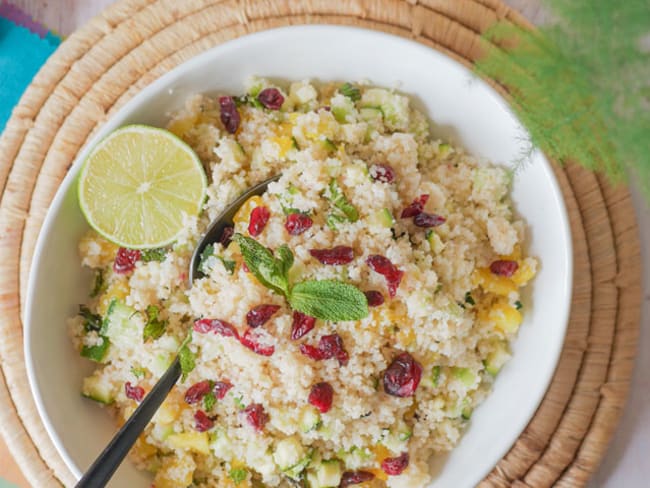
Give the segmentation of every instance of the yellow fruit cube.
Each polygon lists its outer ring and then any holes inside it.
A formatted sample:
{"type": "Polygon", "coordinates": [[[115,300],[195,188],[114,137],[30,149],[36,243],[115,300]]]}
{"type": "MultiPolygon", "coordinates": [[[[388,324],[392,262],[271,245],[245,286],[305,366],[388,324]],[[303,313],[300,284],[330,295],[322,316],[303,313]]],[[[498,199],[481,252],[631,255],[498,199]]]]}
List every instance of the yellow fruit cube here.
{"type": "Polygon", "coordinates": [[[210,454],[208,432],[183,432],[185,433],[173,434],[166,439],[170,446],[176,449],[189,450],[206,455],[210,454]]]}
{"type": "Polygon", "coordinates": [[[519,267],[513,275],[511,279],[515,284],[521,287],[528,283],[536,274],[537,262],[534,258],[527,258],[524,260],[519,262],[519,267]]]}
{"type": "Polygon", "coordinates": [[[285,157],[288,151],[293,148],[293,141],[290,137],[284,136],[280,136],[278,137],[274,137],[270,140],[279,146],[279,152],[278,154],[280,158],[285,157]]]}
{"type": "Polygon", "coordinates": [[[168,130],[177,136],[181,138],[197,123],[197,115],[191,115],[191,116],[175,120],[170,123],[168,127],[168,130]]]}
{"type": "Polygon", "coordinates": [[[489,293],[493,293],[500,296],[508,296],[510,293],[517,292],[517,287],[511,279],[506,277],[493,274],[488,268],[480,268],[475,270],[472,276],[472,281],[474,286],[480,286],[485,291],[489,293]]]}
{"type": "Polygon", "coordinates": [[[513,307],[504,301],[499,301],[492,306],[488,313],[488,322],[492,323],[497,328],[506,333],[513,333],[517,331],[522,321],[522,314],[514,307],[513,307]]]}
{"type": "Polygon", "coordinates": [[[193,481],[193,475],[196,468],[196,464],[191,456],[184,453],[173,456],[167,456],[163,458],[162,465],[156,475],[152,486],[159,488],[171,488],[186,487],[191,485],[193,481]]]}
{"type": "Polygon", "coordinates": [[[115,299],[123,302],[130,293],[130,287],[126,278],[121,277],[111,283],[99,300],[97,311],[102,316],[106,315],[106,313],[111,302],[115,299]]]}
{"type": "Polygon", "coordinates": [[[259,196],[252,196],[242,205],[233,218],[233,222],[236,224],[242,222],[248,222],[250,215],[251,211],[255,208],[263,205],[263,199],[259,196]]]}
{"type": "Polygon", "coordinates": [[[160,424],[170,424],[176,420],[179,416],[182,409],[180,404],[175,401],[171,401],[168,397],[163,403],[158,410],[153,418],[153,422],[160,424]]]}
{"type": "Polygon", "coordinates": [[[500,261],[501,260],[508,260],[519,261],[521,258],[522,254],[521,249],[521,245],[518,243],[513,246],[513,250],[509,255],[505,255],[499,256],[500,261]]]}
{"type": "Polygon", "coordinates": [[[415,339],[415,333],[410,326],[406,325],[407,326],[402,326],[397,334],[397,339],[399,343],[403,346],[407,346],[412,343],[415,339]]]}

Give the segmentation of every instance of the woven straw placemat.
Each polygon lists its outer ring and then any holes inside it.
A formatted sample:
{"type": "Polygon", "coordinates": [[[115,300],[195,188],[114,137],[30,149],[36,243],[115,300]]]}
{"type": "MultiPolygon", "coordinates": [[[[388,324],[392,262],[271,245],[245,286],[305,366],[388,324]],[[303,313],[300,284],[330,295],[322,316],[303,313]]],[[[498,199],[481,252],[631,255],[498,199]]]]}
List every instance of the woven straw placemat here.
{"type": "MultiPolygon", "coordinates": [[[[0,428],[31,485],[39,487],[74,484],[74,479],[56,452],[38,416],[27,384],[22,345],[21,311],[34,244],[50,201],[78,151],[101,124],[143,87],[178,64],[215,45],[247,33],[291,24],[322,23],[354,25],[388,32],[417,40],[469,65],[482,54],[481,32],[499,19],[527,26],[524,19],[497,0],[245,0],[122,0],[72,35],[45,65],[23,97],[0,140],[0,180],[3,190],[0,206],[0,366],[0,428]]],[[[626,399],[636,351],[641,295],[641,263],[634,210],[627,189],[610,187],[603,179],[578,167],[555,168],[570,216],[574,245],[575,274],[571,318],[562,356],[552,383],[536,415],[509,452],[483,482],[481,486],[583,486],[602,458],[626,399]]]]}

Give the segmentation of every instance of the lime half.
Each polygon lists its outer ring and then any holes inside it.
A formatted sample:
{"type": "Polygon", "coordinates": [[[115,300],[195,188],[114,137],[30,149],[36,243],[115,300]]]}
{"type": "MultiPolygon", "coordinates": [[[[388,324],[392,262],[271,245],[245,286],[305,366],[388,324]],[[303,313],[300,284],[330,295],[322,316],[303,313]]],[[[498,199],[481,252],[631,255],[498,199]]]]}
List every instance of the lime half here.
{"type": "Polygon", "coordinates": [[[78,181],[78,194],[81,209],[90,225],[100,234],[120,246],[138,249],[161,247],[174,241],[183,230],[188,216],[195,216],[200,212],[205,196],[207,181],[200,160],[190,147],[170,132],[157,128],[140,125],[134,125],[121,128],[112,133],[96,146],[86,160],[78,181]]]}

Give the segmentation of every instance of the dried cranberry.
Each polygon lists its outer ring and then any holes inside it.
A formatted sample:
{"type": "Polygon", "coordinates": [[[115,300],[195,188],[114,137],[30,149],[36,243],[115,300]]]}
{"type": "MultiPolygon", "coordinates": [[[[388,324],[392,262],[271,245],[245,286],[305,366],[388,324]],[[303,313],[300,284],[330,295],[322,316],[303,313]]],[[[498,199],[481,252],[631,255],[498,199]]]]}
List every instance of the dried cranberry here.
{"type": "Polygon", "coordinates": [[[219,243],[225,248],[229,245],[232,239],[232,237],[234,233],[234,227],[230,226],[226,226],[222,231],[222,233],[219,239],[219,243]]]}
{"type": "Polygon", "coordinates": [[[376,476],[372,473],[367,471],[347,471],[343,473],[339,486],[339,488],[344,488],[348,486],[353,485],[359,484],[367,481],[371,481],[376,476]]]}
{"type": "Polygon", "coordinates": [[[216,398],[220,400],[224,398],[228,391],[232,388],[232,384],[227,381],[216,381],[213,386],[212,391],[216,398]]]}
{"type": "Polygon", "coordinates": [[[312,249],[308,252],[321,263],[327,265],[341,265],[350,263],[354,258],[354,252],[352,248],[348,246],[337,246],[330,249],[312,249]]]}
{"type": "Polygon", "coordinates": [[[125,393],[127,398],[140,402],[143,399],[145,392],[143,388],[139,386],[134,386],[129,382],[125,382],[125,393]]]}
{"type": "Polygon", "coordinates": [[[419,384],[421,377],[422,367],[409,353],[405,352],[398,355],[388,367],[384,373],[383,382],[385,392],[390,395],[400,397],[409,397],[413,395],[419,384]]]}
{"type": "Polygon", "coordinates": [[[265,345],[259,343],[258,338],[253,329],[247,329],[243,336],[240,339],[241,344],[258,354],[264,356],[271,356],[274,352],[276,348],[272,345],[265,345]]]}
{"type": "Polygon", "coordinates": [[[382,470],[387,474],[392,476],[396,476],[401,474],[405,470],[409,463],[409,455],[406,451],[399,456],[391,458],[387,458],[382,461],[381,466],[382,470]]]}
{"type": "Polygon", "coordinates": [[[350,357],[344,347],[343,341],[340,335],[336,334],[325,335],[320,338],[318,347],[322,352],[325,359],[327,359],[335,357],[341,365],[346,365],[350,357]]]}
{"type": "Polygon", "coordinates": [[[210,429],[214,426],[214,422],[203,410],[199,410],[194,414],[195,424],[195,429],[199,432],[204,432],[210,429]]]}
{"type": "Polygon", "coordinates": [[[261,404],[254,403],[249,405],[243,410],[243,414],[244,414],[247,421],[257,432],[261,432],[268,421],[269,417],[261,404]]]}
{"type": "Polygon", "coordinates": [[[371,176],[373,180],[385,183],[392,183],[395,179],[395,172],[393,168],[389,165],[385,164],[373,164],[369,170],[371,176]]]}
{"type": "Polygon", "coordinates": [[[251,327],[255,328],[260,326],[266,323],[281,307],[277,305],[267,304],[263,304],[257,306],[253,308],[247,313],[246,318],[247,324],[251,327]]]}
{"type": "Polygon", "coordinates": [[[419,227],[425,228],[436,227],[443,224],[447,220],[443,217],[435,214],[425,213],[427,212],[422,212],[415,216],[413,220],[415,225],[419,227]]]}
{"type": "Polygon", "coordinates": [[[230,96],[223,96],[219,98],[220,112],[220,119],[227,131],[232,134],[236,133],[236,132],[239,127],[241,119],[234,98],[230,96]]]}
{"type": "Polygon", "coordinates": [[[120,274],[125,274],[130,272],[135,269],[136,262],[140,260],[141,256],[141,251],[123,248],[121,247],[118,251],[115,258],[113,265],[113,269],[115,273],[120,274]]]}
{"type": "Polygon", "coordinates": [[[250,270],[244,261],[242,264],[242,268],[244,272],[249,273],[250,273],[250,270]]]}
{"type": "Polygon", "coordinates": [[[190,404],[194,404],[200,402],[206,394],[210,392],[211,388],[210,380],[204,380],[193,385],[186,391],[184,399],[186,403],[190,404]]]}
{"type": "Polygon", "coordinates": [[[285,227],[288,233],[295,236],[303,233],[307,230],[312,227],[313,223],[312,219],[307,215],[299,212],[288,215],[287,219],[285,223],[285,227]]]}
{"type": "Polygon", "coordinates": [[[423,212],[424,207],[427,202],[429,198],[429,194],[423,194],[417,198],[408,206],[404,209],[401,214],[401,218],[408,218],[413,217],[423,212]]]}
{"type": "Polygon", "coordinates": [[[257,98],[260,103],[265,107],[272,110],[279,110],[284,102],[284,97],[277,88],[266,88],[259,93],[257,98]]]}
{"type": "Polygon", "coordinates": [[[304,355],[312,359],[316,360],[320,360],[325,359],[324,351],[323,353],[319,348],[312,345],[306,344],[300,344],[300,352],[304,355]]]}
{"type": "Polygon", "coordinates": [[[314,328],[316,319],[315,318],[297,311],[294,311],[293,314],[291,337],[292,340],[297,340],[301,338],[309,332],[314,328]]]}
{"type": "Polygon", "coordinates": [[[379,306],[383,304],[385,300],[381,292],[374,290],[371,290],[364,292],[368,302],[368,306],[373,307],[379,306]]]}
{"type": "Polygon", "coordinates": [[[222,336],[239,338],[239,335],[235,327],[231,324],[225,321],[218,319],[213,319],[206,318],[195,321],[193,328],[195,332],[203,333],[214,332],[214,333],[222,336]]]}
{"type": "Polygon", "coordinates": [[[491,263],[490,270],[493,274],[506,277],[510,277],[517,271],[519,266],[517,261],[509,260],[498,260],[491,263]]]}
{"type": "Polygon", "coordinates": [[[312,388],[308,398],[308,402],[315,407],[322,413],[326,413],[331,409],[333,398],[333,394],[334,392],[332,386],[326,382],[321,382],[314,385],[312,388]]]}
{"type": "Polygon", "coordinates": [[[270,212],[268,208],[263,206],[258,206],[253,209],[250,215],[250,219],[248,229],[249,234],[254,237],[259,236],[262,232],[267,224],[270,217],[270,212]]]}
{"type": "Polygon", "coordinates": [[[372,270],[384,276],[386,280],[390,298],[394,297],[403,276],[403,271],[400,270],[393,265],[390,260],[380,255],[372,255],[367,258],[367,263],[372,270]]]}

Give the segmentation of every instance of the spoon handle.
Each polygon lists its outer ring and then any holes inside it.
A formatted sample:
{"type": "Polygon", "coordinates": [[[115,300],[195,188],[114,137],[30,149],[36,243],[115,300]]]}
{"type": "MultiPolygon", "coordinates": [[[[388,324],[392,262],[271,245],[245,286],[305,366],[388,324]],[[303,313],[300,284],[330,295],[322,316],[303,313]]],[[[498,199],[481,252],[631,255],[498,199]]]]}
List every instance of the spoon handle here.
{"type": "Polygon", "coordinates": [[[106,485],[131,448],[178,380],[181,374],[179,358],[177,356],[168,369],[144,399],[107,446],[97,458],[76,485],[76,488],[100,488],[106,485]]]}

